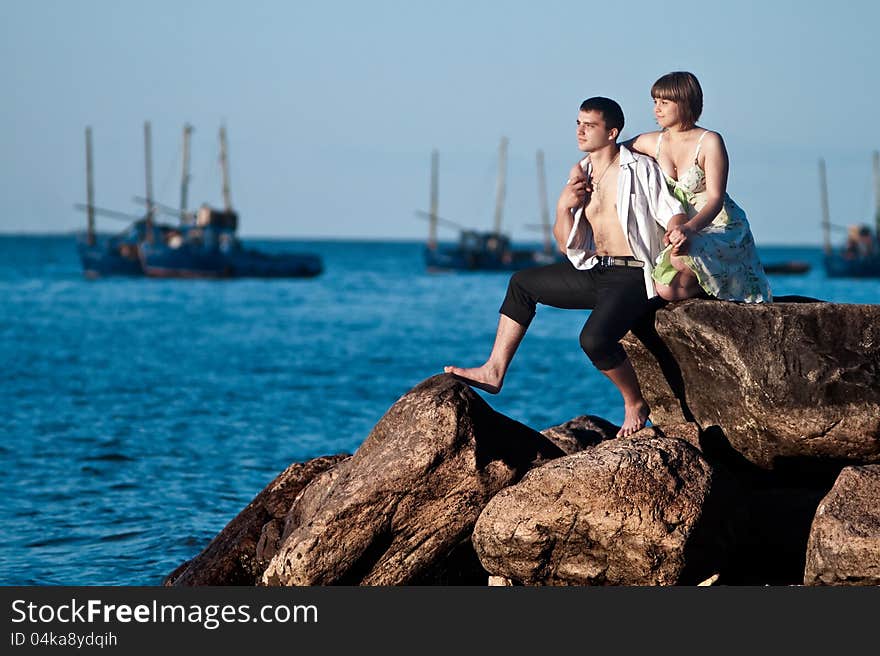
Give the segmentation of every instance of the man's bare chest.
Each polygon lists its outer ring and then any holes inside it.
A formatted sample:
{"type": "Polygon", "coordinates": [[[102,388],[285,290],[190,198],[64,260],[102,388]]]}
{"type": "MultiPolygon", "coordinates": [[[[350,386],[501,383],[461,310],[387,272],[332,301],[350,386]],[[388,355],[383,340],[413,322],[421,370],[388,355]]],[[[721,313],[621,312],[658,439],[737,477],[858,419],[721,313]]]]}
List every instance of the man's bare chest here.
{"type": "Polygon", "coordinates": [[[617,194],[617,173],[606,176],[600,184],[594,186],[592,193],[588,196],[585,208],[585,214],[595,231],[599,226],[610,222],[616,225],[618,221],[617,194]]]}

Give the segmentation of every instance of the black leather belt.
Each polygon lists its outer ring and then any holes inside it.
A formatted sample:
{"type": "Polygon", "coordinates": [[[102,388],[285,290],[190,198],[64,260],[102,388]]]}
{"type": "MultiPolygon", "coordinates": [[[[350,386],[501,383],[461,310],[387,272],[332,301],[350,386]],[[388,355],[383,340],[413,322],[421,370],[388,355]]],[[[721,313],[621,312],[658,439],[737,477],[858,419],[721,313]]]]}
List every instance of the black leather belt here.
{"type": "Polygon", "coordinates": [[[597,266],[603,267],[620,266],[638,268],[643,268],[645,263],[631,256],[624,256],[620,257],[612,256],[597,256],[597,266]]]}

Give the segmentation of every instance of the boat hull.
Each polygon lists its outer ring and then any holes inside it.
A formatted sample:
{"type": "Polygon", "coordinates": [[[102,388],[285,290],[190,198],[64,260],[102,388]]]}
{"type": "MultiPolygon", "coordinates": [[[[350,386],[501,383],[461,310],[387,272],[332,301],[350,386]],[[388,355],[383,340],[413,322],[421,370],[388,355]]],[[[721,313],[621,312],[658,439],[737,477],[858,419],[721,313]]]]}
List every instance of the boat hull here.
{"type": "Polygon", "coordinates": [[[786,262],[778,262],[764,263],[763,267],[766,274],[789,275],[795,275],[808,273],[811,268],[810,263],[802,261],[788,261],[786,262]]]}
{"type": "Polygon", "coordinates": [[[279,254],[268,254],[249,250],[233,251],[226,255],[235,277],[279,278],[312,277],[319,275],[323,272],[323,266],[321,258],[316,255],[299,253],[279,254]]]}
{"type": "Polygon", "coordinates": [[[425,254],[426,265],[429,271],[490,271],[509,272],[558,262],[562,258],[547,254],[542,251],[517,251],[500,254],[490,253],[471,253],[452,250],[448,251],[426,249],[425,254]]]}
{"type": "Polygon", "coordinates": [[[252,250],[240,249],[229,250],[192,248],[187,245],[176,249],[161,245],[142,244],[140,250],[143,271],[148,277],[217,279],[228,278],[304,278],[317,276],[323,272],[322,259],[316,255],[294,253],[282,254],[267,254],[252,250]]]}
{"type": "Polygon", "coordinates": [[[186,246],[179,248],[171,248],[161,244],[142,243],[139,247],[140,259],[145,276],[159,278],[181,278],[210,279],[227,278],[232,277],[233,273],[232,267],[219,251],[204,251],[186,246]]]}
{"type": "Polygon", "coordinates": [[[136,246],[131,245],[128,250],[120,249],[120,245],[103,240],[99,240],[92,244],[82,241],[77,244],[78,252],[85,276],[91,278],[114,276],[143,276],[143,270],[137,254],[136,246]]]}
{"type": "Polygon", "coordinates": [[[830,255],[826,255],[824,259],[826,274],[830,277],[865,278],[880,278],[880,254],[877,254],[849,259],[839,254],[835,253],[830,255]]]}

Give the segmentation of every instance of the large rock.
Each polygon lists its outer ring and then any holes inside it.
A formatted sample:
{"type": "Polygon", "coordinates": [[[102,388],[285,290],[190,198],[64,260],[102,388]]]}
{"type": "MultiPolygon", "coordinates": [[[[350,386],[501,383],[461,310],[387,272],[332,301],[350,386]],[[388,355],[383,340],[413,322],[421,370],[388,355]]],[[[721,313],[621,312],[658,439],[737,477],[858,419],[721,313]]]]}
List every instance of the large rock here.
{"type": "Polygon", "coordinates": [[[605,440],[614,439],[620,427],[600,417],[591,415],[582,415],[559,425],[544,429],[540,432],[562,450],[567,456],[595,445],[605,440]]]}
{"type": "Polygon", "coordinates": [[[760,468],[798,470],[821,461],[834,466],[880,462],[880,306],[824,303],[778,303],[754,305],[702,300],[691,300],[669,305],[657,311],[652,326],[645,322],[622,340],[636,368],[655,423],[663,425],[695,420],[704,431],[718,427],[734,449],[760,468]]]}
{"type": "Polygon", "coordinates": [[[729,525],[734,507],[732,482],[711,468],[695,447],[681,439],[636,436],[630,439],[606,441],[590,449],[549,462],[527,474],[522,481],[499,492],[480,515],[472,539],[483,567],[491,574],[529,585],[665,585],[697,583],[722,570],[731,547],[729,525]]]}
{"type": "Polygon", "coordinates": [[[470,541],[473,525],[486,503],[500,490],[516,481],[533,466],[564,453],[539,433],[492,410],[471,388],[449,376],[441,374],[425,381],[398,400],[381,419],[352,458],[334,468],[332,475],[318,478],[304,490],[290,512],[280,547],[263,576],[263,583],[271,585],[313,585],[342,584],[387,585],[441,583],[487,584],[487,573],[480,567],[470,541]]]}
{"type": "Polygon", "coordinates": [[[268,562],[270,552],[265,548],[266,535],[277,533],[298,494],[312,479],[350,457],[348,454],[316,458],[304,463],[292,464],[274,480],[219,533],[200,554],[191,560],[185,562],[171,573],[164,582],[165,586],[238,585],[254,585],[258,583],[268,562]]]}
{"type": "Polygon", "coordinates": [[[804,580],[806,585],[880,585],[880,465],[844,467],[830,492],[820,502],[813,521],[808,542],[804,580]]]}

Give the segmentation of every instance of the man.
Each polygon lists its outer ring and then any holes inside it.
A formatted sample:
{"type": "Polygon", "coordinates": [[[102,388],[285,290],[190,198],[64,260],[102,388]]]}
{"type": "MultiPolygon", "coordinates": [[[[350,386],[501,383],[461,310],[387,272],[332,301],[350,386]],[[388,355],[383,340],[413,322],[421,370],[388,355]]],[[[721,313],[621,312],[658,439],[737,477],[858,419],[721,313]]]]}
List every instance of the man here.
{"type": "Polygon", "coordinates": [[[651,278],[652,266],[666,239],[663,228],[687,220],[680,203],[668,191],[662,171],[654,159],[632,152],[616,142],[624,125],[624,113],[615,101],[600,96],[583,101],[577,119],[577,147],[590,155],[573,168],[558,201],[554,234],[561,251],[567,255],[568,261],[519,271],[512,276],[502,307],[494,345],[488,361],[478,368],[444,367],[444,371],[490,393],[499,393],[509,365],[535,313],[536,303],[562,308],[593,310],[580,335],[581,346],[594,365],[614,383],[624,399],[625,418],[617,437],[627,437],[645,426],[650,411],[641,391],[635,372],[619,341],[649,308],[649,301],[657,295],[651,278]]]}

